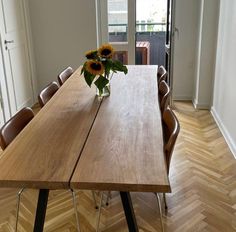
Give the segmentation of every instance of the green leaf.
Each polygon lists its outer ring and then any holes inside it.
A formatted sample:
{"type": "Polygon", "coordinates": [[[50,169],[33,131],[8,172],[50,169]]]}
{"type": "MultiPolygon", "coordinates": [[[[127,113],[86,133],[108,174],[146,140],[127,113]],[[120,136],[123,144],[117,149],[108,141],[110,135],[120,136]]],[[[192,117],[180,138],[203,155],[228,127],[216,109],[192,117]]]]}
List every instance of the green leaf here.
{"type": "Polygon", "coordinates": [[[108,76],[109,76],[110,72],[111,68],[112,70],[113,65],[113,61],[110,59],[105,59],[107,60],[103,60],[102,62],[105,68],[105,75],[108,76]]]}
{"type": "Polygon", "coordinates": [[[99,90],[100,94],[101,93],[103,89],[109,82],[106,78],[100,75],[99,77],[94,83],[99,90]]]}
{"type": "Polygon", "coordinates": [[[126,73],[127,75],[128,71],[127,67],[120,62],[121,61],[115,60],[114,59],[112,69],[114,72],[119,71],[124,72],[125,75],[126,73]]]}
{"type": "Polygon", "coordinates": [[[81,70],[81,75],[84,73],[85,69],[85,62],[81,70]]]}
{"type": "Polygon", "coordinates": [[[95,77],[96,76],[90,73],[84,69],[83,71],[84,73],[84,77],[86,82],[89,86],[90,88],[91,86],[91,85],[95,77]]]}

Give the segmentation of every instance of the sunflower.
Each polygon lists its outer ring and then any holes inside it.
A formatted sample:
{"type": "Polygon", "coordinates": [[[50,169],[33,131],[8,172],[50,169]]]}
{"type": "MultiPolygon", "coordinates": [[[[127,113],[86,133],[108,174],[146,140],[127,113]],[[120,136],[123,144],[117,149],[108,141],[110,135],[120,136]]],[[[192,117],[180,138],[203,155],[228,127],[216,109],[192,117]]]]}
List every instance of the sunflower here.
{"type": "Polygon", "coordinates": [[[102,75],[104,72],[104,68],[103,64],[100,61],[90,60],[86,62],[85,67],[86,71],[92,74],[93,75],[102,75]]]}
{"type": "Polygon", "coordinates": [[[85,55],[87,59],[95,59],[97,56],[97,50],[91,50],[87,52],[86,53],[85,55]]]}
{"type": "Polygon", "coordinates": [[[98,55],[102,57],[103,58],[112,58],[112,56],[114,52],[114,51],[113,47],[109,44],[105,44],[101,46],[98,50],[98,55]]]}

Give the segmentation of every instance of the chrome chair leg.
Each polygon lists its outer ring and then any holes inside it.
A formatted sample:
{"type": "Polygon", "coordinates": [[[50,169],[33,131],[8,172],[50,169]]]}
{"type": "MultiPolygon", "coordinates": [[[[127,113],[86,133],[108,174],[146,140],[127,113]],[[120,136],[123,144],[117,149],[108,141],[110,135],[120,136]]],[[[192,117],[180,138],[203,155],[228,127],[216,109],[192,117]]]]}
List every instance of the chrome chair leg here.
{"type": "Polygon", "coordinates": [[[168,207],[166,199],[166,195],[167,194],[163,193],[163,198],[165,206],[165,209],[168,209],[168,207]]]}
{"type": "Polygon", "coordinates": [[[95,206],[95,209],[98,209],[97,203],[95,195],[95,193],[96,192],[92,191],[91,190],[93,198],[95,206]]]}
{"type": "Polygon", "coordinates": [[[112,198],[111,191],[108,191],[107,194],[106,204],[108,207],[109,203],[109,199],[111,199],[112,198]]]}
{"type": "Polygon", "coordinates": [[[17,194],[17,199],[16,214],[16,221],[15,228],[15,232],[17,232],[18,221],[19,217],[19,213],[20,205],[21,195],[23,192],[25,188],[22,188],[22,190],[21,188],[17,194]]]}
{"type": "Polygon", "coordinates": [[[100,231],[99,230],[99,226],[101,213],[102,204],[103,200],[104,192],[101,192],[101,196],[99,206],[98,217],[97,217],[96,232],[100,231]]]}
{"type": "Polygon", "coordinates": [[[80,226],[79,221],[78,210],[76,198],[76,194],[73,189],[70,189],[72,195],[74,208],[76,220],[77,227],[77,231],[80,232],[80,226]]]}
{"type": "Polygon", "coordinates": [[[156,193],[157,200],[159,209],[160,217],[161,224],[162,232],[164,232],[164,229],[162,217],[162,211],[160,198],[158,193],[156,193]]]}

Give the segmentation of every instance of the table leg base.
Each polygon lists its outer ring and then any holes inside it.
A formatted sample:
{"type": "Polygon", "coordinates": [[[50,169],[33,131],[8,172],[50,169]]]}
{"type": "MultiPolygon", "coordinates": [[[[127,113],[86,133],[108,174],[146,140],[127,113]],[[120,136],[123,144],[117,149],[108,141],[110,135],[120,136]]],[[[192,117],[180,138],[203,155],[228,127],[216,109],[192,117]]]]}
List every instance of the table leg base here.
{"type": "Polygon", "coordinates": [[[120,194],[123,206],[125,213],[127,224],[128,224],[129,232],[139,232],[134,211],[130,194],[129,192],[120,192],[120,194]]]}
{"type": "Polygon", "coordinates": [[[34,232],[43,232],[44,224],[46,213],[48,199],[49,191],[48,189],[40,189],[38,199],[36,214],[35,219],[34,228],[34,232]]]}

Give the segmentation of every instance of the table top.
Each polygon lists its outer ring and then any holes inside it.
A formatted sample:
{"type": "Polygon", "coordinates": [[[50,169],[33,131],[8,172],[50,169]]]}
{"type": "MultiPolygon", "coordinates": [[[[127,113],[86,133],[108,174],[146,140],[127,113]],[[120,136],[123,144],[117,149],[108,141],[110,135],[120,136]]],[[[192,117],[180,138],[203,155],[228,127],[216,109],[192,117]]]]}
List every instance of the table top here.
{"type": "Polygon", "coordinates": [[[23,130],[6,149],[0,159],[0,187],[21,187],[38,188],[53,189],[68,188],[70,179],[74,168],[78,160],[83,147],[98,110],[101,102],[95,96],[95,89],[88,88],[83,77],[80,76],[80,71],[79,69],[57,92],[52,98],[39,112],[34,118],[23,130]]]}
{"type": "Polygon", "coordinates": [[[111,82],[111,94],[108,98],[104,98],[93,126],[84,148],[81,156],[71,180],[71,188],[106,190],[133,191],[152,192],[170,192],[170,187],[163,152],[163,142],[161,121],[161,117],[158,104],[158,97],[156,77],[157,66],[129,66],[127,75],[120,73],[115,74],[111,82]]]}
{"type": "Polygon", "coordinates": [[[80,73],[80,68],[71,76],[53,97],[39,112],[35,117],[7,148],[0,158],[0,187],[24,187],[46,189],[58,189],[71,187],[79,189],[116,190],[122,191],[171,192],[164,160],[161,120],[158,104],[156,76],[157,66],[128,66],[129,71],[127,75],[120,73],[114,74],[111,84],[111,95],[103,100],[99,99],[95,96],[95,90],[88,87],[80,73]]]}

